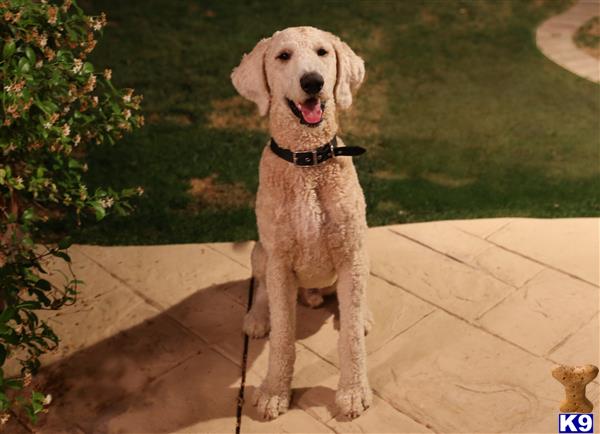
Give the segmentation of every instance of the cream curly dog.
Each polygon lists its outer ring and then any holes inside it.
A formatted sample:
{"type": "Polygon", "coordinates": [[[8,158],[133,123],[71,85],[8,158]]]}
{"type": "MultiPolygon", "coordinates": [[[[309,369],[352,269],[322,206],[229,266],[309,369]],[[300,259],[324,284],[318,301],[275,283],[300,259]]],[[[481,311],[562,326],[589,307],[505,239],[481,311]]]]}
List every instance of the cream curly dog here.
{"type": "Polygon", "coordinates": [[[257,284],[254,303],[244,322],[244,332],[256,339],[270,333],[269,372],[254,397],[254,403],[265,418],[271,419],[286,411],[289,406],[295,351],[296,300],[299,292],[305,303],[315,307],[323,301],[322,296],[336,290],[340,309],[339,359],[341,371],[336,401],[344,415],[357,418],[371,404],[372,398],[366,371],[365,335],[373,322],[366,304],[366,285],[369,269],[365,240],[367,229],[364,198],[351,157],[365,151],[361,148],[344,146],[337,134],[336,110],[350,108],[353,94],[364,78],[364,62],[339,37],[312,27],[295,27],[276,32],[272,37],[261,40],[232,73],[233,84],[241,95],[257,104],[260,114],[268,116],[272,140],[262,154],[256,203],[256,215],[260,240],[252,252],[253,274],[257,284]]]}

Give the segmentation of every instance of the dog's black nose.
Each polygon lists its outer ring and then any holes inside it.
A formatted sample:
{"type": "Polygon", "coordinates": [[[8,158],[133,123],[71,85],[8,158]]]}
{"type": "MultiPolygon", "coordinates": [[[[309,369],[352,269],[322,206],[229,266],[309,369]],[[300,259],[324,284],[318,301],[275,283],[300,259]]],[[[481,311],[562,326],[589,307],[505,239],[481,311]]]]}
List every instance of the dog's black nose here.
{"type": "Polygon", "coordinates": [[[322,88],[324,83],[324,79],[319,73],[315,72],[311,72],[305,74],[301,77],[300,82],[301,87],[307,94],[312,95],[317,94],[322,88]]]}

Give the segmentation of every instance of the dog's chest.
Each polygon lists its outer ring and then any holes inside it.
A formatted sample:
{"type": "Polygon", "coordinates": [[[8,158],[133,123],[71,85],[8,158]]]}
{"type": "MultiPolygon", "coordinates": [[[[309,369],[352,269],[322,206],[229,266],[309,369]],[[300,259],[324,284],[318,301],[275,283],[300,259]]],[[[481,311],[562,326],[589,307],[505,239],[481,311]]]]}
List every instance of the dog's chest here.
{"type": "Polygon", "coordinates": [[[335,160],[314,168],[298,168],[290,166],[271,153],[266,152],[261,163],[260,181],[256,205],[257,221],[261,242],[270,255],[290,258],[300,286],[307,288],[321,288],[329,286],[335,282],[335,265],[342,261],[356,249],[360,247],[366,228],[364,199],[351,161],[335,160]]]}
{"type": "Polygon", "coordinates": [[[327,241],[327,233],[331,225],[332,217],[325,206],[322,188],[325,181],[322,177],[314,176],[307,176],[303,178],[291,205],[290,221],[292,225],[295,239],[294,270],[299,280],[300,286],[307,287],[323,287],[331,285],[335,279],[333,263],[327,241]]]}
{"type": "Polygon", "coordinates": [[[302,184],[294,198],[291,208],[292,212],[290,216],[293,221],[293,226],[295,229],[295,239],[301,244],[310,243],[310,241],[315,239],[315,236],[321,235],[326,219],[326,214],[320,197],[316,180],[310,178],[302,180],[302,184]]]}

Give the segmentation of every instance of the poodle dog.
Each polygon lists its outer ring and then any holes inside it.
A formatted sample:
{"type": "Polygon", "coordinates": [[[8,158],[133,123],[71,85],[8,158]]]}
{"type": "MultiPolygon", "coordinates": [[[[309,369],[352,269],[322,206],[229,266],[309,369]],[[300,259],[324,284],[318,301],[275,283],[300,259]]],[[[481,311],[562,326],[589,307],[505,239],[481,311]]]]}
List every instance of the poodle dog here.
{"type": "Polygon", "coordinates": [[[364,197],[351,156],[365,152],[361,147],[345,147],[337,134],[336,110],[350,108],[353,93],[361,84],[365,73],[363,60],[335,35],[312,27],[295,27],[279,31],[258,43],[233,71],[231,77],[236,90],[243,96],[256,104],[261,115],[269,115],[270,144],[265,147],[260,161],[256,211],[259,239],[252,253],[252,265],[256,291],[253,305],[244,320],[244,332],[252,338],[261,338],[270,332],[270,349],[268,371],[253,400],[263,418],[273,419],[287,410],[290,401],[295,349],[296,302],[299,290],[301,300],[316,308],[323,300],[322,296],[337,290],[340,310],[340,328],[339,347],[340,375],[336,401],[342,413],[351,418],[358,417],[372,403],[372,393],[368,383],[366,368],[365,336],[372,324],[372,318],[366,304],[366,286],[369,270],[365,239],[367,229],[364,197]]]}

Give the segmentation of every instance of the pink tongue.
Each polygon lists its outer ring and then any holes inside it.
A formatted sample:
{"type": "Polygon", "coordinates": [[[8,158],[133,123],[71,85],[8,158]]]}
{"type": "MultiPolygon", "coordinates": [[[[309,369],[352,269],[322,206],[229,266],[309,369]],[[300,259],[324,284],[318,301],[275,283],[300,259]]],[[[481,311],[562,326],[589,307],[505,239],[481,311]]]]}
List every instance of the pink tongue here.
{"type": "Polygon", "coordinates": [[[322,113],[321,106],[319,100],[315,99],[310,99],[303,103],[299,103],[298,106],[302,113],[303,117],[305,121],[312,124],[321,121],[322,113]]]}

